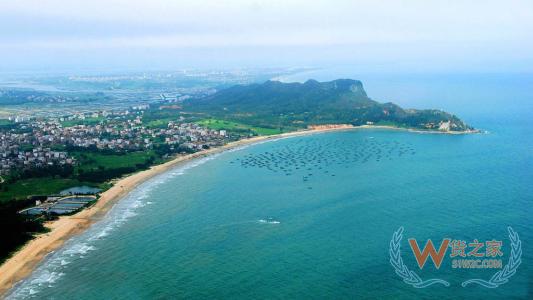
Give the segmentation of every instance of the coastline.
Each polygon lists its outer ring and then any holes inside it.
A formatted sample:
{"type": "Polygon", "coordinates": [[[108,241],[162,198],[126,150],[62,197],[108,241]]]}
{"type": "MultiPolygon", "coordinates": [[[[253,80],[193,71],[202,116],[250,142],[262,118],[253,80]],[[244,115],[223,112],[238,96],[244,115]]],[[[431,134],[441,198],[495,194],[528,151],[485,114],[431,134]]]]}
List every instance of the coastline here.
{"type": "Polygon", "coordinates": [[[334,131],[365,129],[376,129],[401,130],[419,133],[460,134],[476,133],[474,132],[449,132],[427,131],[387,126],[365,125],[361,126],[341,125],[323,125],[310,130],[304,130],[268,136],[260,136],[232,142],[220,147],[214,148],[183,156],[177,157],[167,162],[133,174],[120,179],[108,190],[102,193],[96,204],[71,216],[64,216],[55,221],[50,222],[45,225],[51,230],[44,234],[39,235],[25,245],[0,266],[0,298],[4,297],[9,290],[26,277],[37,267],[48,254],[61,247],[70,237],[80,234],[94,223],[102,219],[113,206],[117,202],[143,182],[176,166],[192,160],[239,147],[269,140],[275,140],[288,137],[299,136],[334,131]]]}
{"type": "Polygon", "coordinates": [[[304,130],[268,136],[259,136],[232,142],[220,147],[214,148],[175,158],[162,164],[153,166],[146,170],[140,171],[120,179],[108,190],[102,193],[96,204],[71,216],[62,216],[57,220],[47,223],[46,227],[50,229],[49,233],[42,234],[31,240],[0,266],[0,298],[4,297],[9,290],[31,273],[48,254],[61,247],[70,237],[80,234],[94,223],[103,218],[113,205],[143,182],[176,166],[192,160],[247,145],[269,140],[274,140],[287,137],[298,136],[330,131],[347,129],[343,127],[312,130],[304,130]]]}
{"type": "Polygon", "coordinates": [[[406,131],[415,133],[428,134],[439,134],[456,135],[475,134],[480,133],[483,131],[476,129],[472,130],[460,131],[450,131],[428,130],[422,130],[418,129],[410,128],[397,127],[388,125],[360,125],[362,126],[352,127],[355,129],[359,128],[364,129],[362,128],[373,129],[380,129],[395,130],[406,131]]]}

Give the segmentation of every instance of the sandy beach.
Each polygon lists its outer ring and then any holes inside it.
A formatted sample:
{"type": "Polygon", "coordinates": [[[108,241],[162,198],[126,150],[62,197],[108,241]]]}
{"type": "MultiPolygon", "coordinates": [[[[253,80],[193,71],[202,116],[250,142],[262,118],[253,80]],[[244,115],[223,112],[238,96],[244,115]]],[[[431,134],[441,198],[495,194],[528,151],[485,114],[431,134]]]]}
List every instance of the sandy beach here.
{"type": "Polygon", "coordinates": [[[38,236],[27,244],[0,266],[0,297],[5,294],[18,282],[28,276],[43,259],[48,254],[61,247],[69,238],[82,232],[95,222],[103,218],[116,202],[146,180],[164,172],[171,168],[188,161],[234,148],[263,141],[336,130],[340,130],[354,128],[349,126],[336,126],[310,130],[305,130],[269,136],[260,136],[229,143],[223,146],[202,151],[188,155],[180,156],[170,161],[133,174],[119,180],[108,190],[102,193],[96,204],[91,207],[71,216],[64,216],[55,221],[45,224],[51,231],[38,236]]]}
{"type": "Polygon", "coordinates": [[[167,162],[136,173],[116,181],[112,188],[102,193],[96,204],[91,207],[71,216],[64,216],[55,221],[46,224],[50,231],[37,237],[28,243],[0,267],[0,299],[18,282],[28,276],[43,259],[47,255],[62,246],[69,238],[82,232],[95,222],[103,218],[116,202],[146,180],[164,172],[175,166],[194,159],[217,153],[234,148],[263,141],[330,131],[379,128],[384,129],[409,130],[386,126],[376,126],[368,125],[356,127],[349,125],[324,125],[317,126],[310,130],[305,130],[269,136],[260,136],[229,143],[223,146],[202,151],[193,154],[181,156],[167,162]]]}

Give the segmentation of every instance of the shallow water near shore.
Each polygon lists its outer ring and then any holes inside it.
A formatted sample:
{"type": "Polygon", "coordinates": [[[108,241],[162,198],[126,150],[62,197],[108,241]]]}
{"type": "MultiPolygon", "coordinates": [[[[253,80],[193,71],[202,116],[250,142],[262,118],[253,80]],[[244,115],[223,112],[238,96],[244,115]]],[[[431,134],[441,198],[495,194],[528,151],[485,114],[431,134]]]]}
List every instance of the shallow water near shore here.
{"type": "Polygon", "coordinates": [[[15,288],[8,297],[15,299],[204,298],[241,299],[304,298],[395,298],[412,299],[416,297],[449,299],[466,298],[527,298],[532,296],[533,260],[533,219],[533,159],[532,122],[528,119],[530,104],[524,101],[522,109],[512,113],[505,109],[490,116],[475,114],[469,106],[464,111],[469,122],[489,132],[488,134],[458,135],[423,134],[375,129],[324,133],[265,142],[190,162],[147,181],[118,203],[104,219],[48,257],[29,278],[15,288]],[[438,271],[429,263],[422,271],[418,268],[407,243],[407,237],[439,241],[444,237],[468,240],[503,240],[504,264],[510,252],[507,226],[512,226],[522,241],[522,264],[509,282],[493,290],[477,286],[461,287],[460,282],[472,278],[490,279],[495,270],[452,270],[450,256],[446,258],[438,271]],[[450,287],[436,285],[423,289],[416,289],[404,283],[389,263],[389,243],[393,234],[402,225],[405,230],[401,245],[403,262],[425,279],[442,277],[451,283],[450,287]]]}

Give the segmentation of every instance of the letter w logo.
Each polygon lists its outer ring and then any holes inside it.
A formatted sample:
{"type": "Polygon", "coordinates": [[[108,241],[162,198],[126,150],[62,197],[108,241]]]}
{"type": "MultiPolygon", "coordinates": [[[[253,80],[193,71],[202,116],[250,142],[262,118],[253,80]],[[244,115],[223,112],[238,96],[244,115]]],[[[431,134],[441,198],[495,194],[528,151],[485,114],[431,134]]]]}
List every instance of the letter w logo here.
{"type": "Polygon", "coordinates": [[[437,254],[437,252],[431,239],[429,239],[424,247],[423,251],[421,252],[416,240],[417,239],[409,239],[409,243],[411,247],[413,253],[417,261],[419,268],[422,269],[425,264],[427,260],[428,256],[430,256],[436,268],[439,269],[443,260],[445,254],[446,254],[450,240],[451,239],[443,239],[437,254]]]}

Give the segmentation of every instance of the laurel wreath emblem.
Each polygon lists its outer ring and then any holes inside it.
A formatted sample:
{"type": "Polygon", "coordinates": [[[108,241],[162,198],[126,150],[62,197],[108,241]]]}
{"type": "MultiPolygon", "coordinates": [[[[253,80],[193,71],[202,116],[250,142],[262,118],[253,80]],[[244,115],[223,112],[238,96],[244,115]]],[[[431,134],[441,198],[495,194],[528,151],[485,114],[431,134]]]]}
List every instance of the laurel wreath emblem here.
{"type": "MultiPolygon", "coordinates": [[[[521,241],[517,233],[510,227],[508,227],[509,237],[511,244],[511,254],[508,262],[503,269],[495,273],[489,280],[475,279],[471,279],[463,282],[460,286],[465,287],[471,284],[477,284],[489,288],[495,288],[508,282],[509,278],[515,274],[521,262],[522,251],[521,246],[521,241]]],[[[404,282],[416,288],[424,288],[434,284],[442,284],[447,287],[451,284],[443,279],[435,279],[423,280],[413,271],[409,270],[405,264],[404,264],[400,254],[400,245],[403,235],[403,227],[401,227],[393,234],[389,251],[391,265],[394,267],[396,274],[402,278],[404,282]]]]}
{"type": "Polygon", "coordinates": [[[489,288],[495,288],[499,286],[508,282],[509,278],[513,276],[516,272],[518,268],[521,263],[521,254],[522,256],[521,242],[517,233],[510,227],[508,227],[509,237],[511,244],[511,254],[508,262],[506,266],[501,270],[495,273],[488,281],[480,279],[472,279],[465,281],[461,284],[464,288],[465,287],[470,284],[477,284],[489,288]]]}
{"type": "Polygon", "coordinates": [[[404,282],[416,288],[424,288],[430,286],[434,284],[441,284],[447,287],[450,286],[450,283],[444,280],[440,279],[435,279],[423,280],[413,271],[408,269],[406,265],[403,262],[400,252],[400,243],[402,239],[403,227],[400,227],[393,235],[390,244],[389,254],[390,256],[390,264],[394,267],[396,274],[402,278],[404,282]]]}

